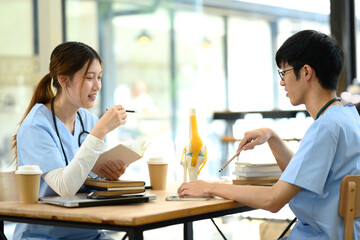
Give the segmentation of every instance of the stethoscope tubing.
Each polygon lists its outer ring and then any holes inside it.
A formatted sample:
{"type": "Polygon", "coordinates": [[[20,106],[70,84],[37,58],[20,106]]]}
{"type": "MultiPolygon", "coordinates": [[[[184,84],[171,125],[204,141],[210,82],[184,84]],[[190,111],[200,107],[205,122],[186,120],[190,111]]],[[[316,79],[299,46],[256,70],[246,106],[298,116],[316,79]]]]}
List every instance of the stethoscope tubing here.
{"type": "MultiPolygon", "coordinates": [[[[54,106],[53,102],[54,102],[55,97],[53,97],[51,101],[51,109],[53,121],[55,129],[56,132],[60,142],[61,147],[64,157],[66,165],[67,167],[68,163],[68,160],[63,146],[59,132],[57,126],[55,115],[54,106]]],[[[79,116],[80,123],[82,127],[82,132],[79,134],[78,139],[78,145],[80,148],[81,144],[80,139],[83,134],[89,134],[89,132],[84,130],[84,125],[81,116],[79,112],[77,112],[78,118],[79,116]]]]}

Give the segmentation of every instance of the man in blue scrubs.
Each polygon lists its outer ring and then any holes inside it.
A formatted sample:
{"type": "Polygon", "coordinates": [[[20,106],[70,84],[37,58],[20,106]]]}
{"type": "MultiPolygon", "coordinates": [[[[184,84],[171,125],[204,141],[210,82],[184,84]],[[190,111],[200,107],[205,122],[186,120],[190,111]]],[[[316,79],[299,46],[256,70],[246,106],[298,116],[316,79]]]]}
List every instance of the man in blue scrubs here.
{"type": "MultiPolygon", "coordinates": [[[[343,233],[343,220],[338,213],[340,182],[345,175],[360,175],[360,117],[355,107],[342,104],[336,93],[338,78],[343,65],[343,52],[334,40],[324,34],[310,30],[305,30],[295,34],[285,41],[276,54],[276,63],[280,69],[279,74],[281,78],[280,85],[284,87],[286,94],[293,106],[305,104],[307,110],[314,120],[304,136],[298,151],[294,154],[283,142],[281,138],[272,130],[267,128],[258,129],[247,132],[238,147],[238,151],[252,149],[257,145],[268,143],[277,162],[283,173],[279,181],[273,187],[251,186],[243,186],[201,181],[190,183],[184,183],[178,190],[178,194],[183,197],[190,196],[218,196],[237,201],[249,206],[276,212],[288,203],[298,220],[287,239],[342,239],[343,233]]],[[[360,220],[355,218],[353,239],[360,240],[360,220]]]]}

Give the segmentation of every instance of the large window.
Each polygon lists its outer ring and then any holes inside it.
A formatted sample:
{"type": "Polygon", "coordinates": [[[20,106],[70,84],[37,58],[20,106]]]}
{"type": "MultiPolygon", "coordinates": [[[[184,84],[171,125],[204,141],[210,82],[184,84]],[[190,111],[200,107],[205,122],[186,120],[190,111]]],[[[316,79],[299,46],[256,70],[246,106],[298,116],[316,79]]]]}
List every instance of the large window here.
{"type": "Polygon", "coordinates": [[[34,56],[35,48],[34,44],[33,11],[32,1],[28,0],[20,0],[16,1],[6,0],[0,0],[0,30],[1,34],[0,41],[0,130],[0,169],[6,169],[13,158],[12,152],[10,152],[11,140],[16,131],[21,117],[24,112],[31,97],[34,85],[39,79],[38,71],[39,67],[38,57],[34,56]]]}
{"type": "Polygon", "coordinates": [[[229,23],[229,109],[232,111],[256,111],[270,110],[274,109],[273,72],[274,67],[273,62],[273,55],[272,42],[274,41],[271,34],[271,24],[265,20],[254,19],[245,17],[231,17],[229,23]]]}
{"type": "Polygon", "coordinates": [[[0,0],[0,28],[2,35],[0,39],[0,56],[32,56],[34,52],[34,37],[33,24],[33,8],[31,0],[20,0],[16,1],[8,0],[0,0]]]}
{"type": "MultiPolygon", "coordinates": [[[[99,116],[109,107],[116,104],[122,104],[127,108],[137,110],[137,114],[129,114],[128,124],[112,132],[107,138],[108,144],[147,137],[153,141],[151,154],[165,155],[173,164],[172,175],[177,180],[181,180],[182,169],[179,164],[183,147],[187,144],[189,136],[188,116],[189,108],[196,108],[200,135],[208,148],[209,160],[204,172],[210,175],[216,175],[223,149],[220,140],[226,129],[224,121],[212,119],[214,111],[259,111],[277,109],[286,110],[293,109],[280,86],[274,61],[274,54],[283,41],[296,31],[309,28],[329,33],[329,0],[316,1],[316,5],[293,0],[291,6],[285,1],[237,1],[206,1],[186,3],[178,1],[107,1],[65,0],[64,36],[66,41],[83,41],[99,51],[104,61],[104,75],[101,99],[92,111],[99,116]],[[309,5],[313,7],[303,8],[309,5]]],[[[33,16],[32,1],[15,1],[2,0],[1,16],[6,19],[0,25],[2,32],[15,32],[0,39],[1,44],[9,47],[0,47],[0,61],[6,56],[6,63],[18,57],[29,56],[31,64],[20,74],[6,74],[2,77],[11,80],[10,88],[23,89],[25,98],[14,115],[16,119],[20,118],[36,83],[40,80],[36,52],[36,32],[32,22],[33,16]],[[20,28],[9,28],[8,20],[15,21],[20,28]],[[30,82],[26,69],[33,73],[30,82]]],[[[254,116],[251,121],[243,120],[235,121],[233,134],[240,138],[243,132],[262,124],[276,126],[281,121],[265,120],[254,116]]],[[[15,126],[6,133],[6,149],[9,148],[10,138],[16,128],[15,126]]],[[[142,166],[134,167],[128,173],[141,171],[142,166]]],[[[306,129],[308,121],[298,121],[305,127],[299,129],[306,129]]],[[[0,99],[5,99],[8,94],[3,94],[0,99]]],[[[7,99],[1,102],[12,102],[7,99]]],[[[6,67],[5,72],[12,68],[6,67]]],[[[9,114],[3,114],[5,119],[9,114]]]]}
{"type": "MultiPolygon", "coordinates": [[[[225,122],[211,120],[214,111],[260,111],[276,109],[293,109],[279,85],[273,54],[286,38],[297,31],[309,28],[329,33],[329,0],[317,1],[317,7],[308,9],[303,7],[303,1],[292,2],[291,6],[282,1],[272,1],[270,6],[267,1],[219,1],[208,5],[206,0],[198,5],[186,4],[179,4],[174,0],[171,5],[155,1],[120,2],[102,1],[96,3],[89,1],[67,0],[67,39],[76,39],[97,45],[105,63],[104,85],[101,108],[105,108],[117,103],[138,111],[137,115],[129,115],[128,124],[111,133],[107,140],[111,143],[146,137],[151,138],[153,142],[151,154],[165,155],[172,163],[174,177],[182,176],[179,163],[183,147],[187,144],[189,136],[188,116],[189,108],[196,108],[200,134],[207,146],[209,153],[208,166],[203,172],[216,176],[222,149],[219,138],[224,134],[225,122]],[[92,23],[93,28],[85,27],[92,23]]],[[[264,120],[259,119],[250,123],[245,120],[236,121],[233,132],[240,137],[244,131],[261,124],[275,125],[280,121],[264,120]]],[[[303,127],[296,128],[304,130],[310,122],[298,120],[303,127]]],[[[141,171],[141,165],[128,170],[141,171]]],[[[293,133],[298,138],[299,132],[293,133]]]]}
{"type": "Polygon", "coordinates": [[[66,27],[65,29],[66,41],[78,41],[83,42],[87,44],[97,50],[99,50],[99,40],[98,11],[98,6],[96,1],[66,1],[66,27]]]}
{"type": "MultiPolygon", "coordinates": [[[[358,71],[357,72],[359,75],[360,65],[360,3],[357,1],[355,1],[355,24],[356,42],[356,54],[357,58],[356,59],[357,65],[356,67],[358,71]]],[[[360,83],[360,82],[357,78],[357,82],[354,82],[358,84],[360,83]]]]}

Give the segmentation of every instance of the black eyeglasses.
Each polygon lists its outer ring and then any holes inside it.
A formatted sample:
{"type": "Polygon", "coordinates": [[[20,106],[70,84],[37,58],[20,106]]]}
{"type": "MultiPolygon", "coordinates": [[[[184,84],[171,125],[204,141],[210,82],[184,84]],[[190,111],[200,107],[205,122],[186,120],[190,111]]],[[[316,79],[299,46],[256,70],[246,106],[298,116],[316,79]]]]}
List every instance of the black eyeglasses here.
{"type": "Polygon", "coordinates": [[[283,78],[286,72],[293,70],[295,69],[293,68],[285,70],[284,71],[280,70],[278,70],[278,73],[281,79],[283,80],[283,78]]]}

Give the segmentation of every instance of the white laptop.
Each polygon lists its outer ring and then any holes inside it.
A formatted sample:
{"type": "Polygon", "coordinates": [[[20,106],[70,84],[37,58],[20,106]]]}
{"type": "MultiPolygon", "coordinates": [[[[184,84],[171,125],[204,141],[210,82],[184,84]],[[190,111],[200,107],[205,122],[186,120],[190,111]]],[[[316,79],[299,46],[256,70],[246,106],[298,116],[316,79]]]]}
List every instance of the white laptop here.
{"type": "Polygon", "coordinates": [[[148,201],[157,199],[155,194],[141,194],[135,195],[119,196],[115,198],[104,198],[98,199],[90,198],[85,194],[80,194],[75,196],[63,197],[58,196],[52,197],[43,197],[39,198],[39,203],[45,203],[57,205],[65,207],[88,207],[92,206],[113,205],[118,205],[134,203],[148,202],[148,201]]]}

